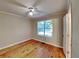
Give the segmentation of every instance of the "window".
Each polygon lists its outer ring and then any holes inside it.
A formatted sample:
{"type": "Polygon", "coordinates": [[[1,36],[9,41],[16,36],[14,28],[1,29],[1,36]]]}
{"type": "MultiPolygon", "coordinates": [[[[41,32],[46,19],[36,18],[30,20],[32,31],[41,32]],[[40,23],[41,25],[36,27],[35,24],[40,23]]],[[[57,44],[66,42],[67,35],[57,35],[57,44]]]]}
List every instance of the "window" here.
{"type": "Polygon", "coordinates": [[[52,30],[53,32],[52,27],[52,20],[46,20],[44,21],[38,21],[37,24],[37,31],[38,35],[45,36],[52,36],[52,30]]]}

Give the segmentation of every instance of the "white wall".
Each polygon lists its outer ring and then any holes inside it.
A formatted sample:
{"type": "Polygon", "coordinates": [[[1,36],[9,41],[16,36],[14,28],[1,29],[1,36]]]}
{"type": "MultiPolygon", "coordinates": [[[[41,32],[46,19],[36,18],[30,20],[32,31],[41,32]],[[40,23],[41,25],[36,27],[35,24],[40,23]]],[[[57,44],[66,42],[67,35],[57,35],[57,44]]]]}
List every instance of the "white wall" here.
{"type": "Polygon", "coordinates": [[[30,37],[31,31],[31,27],[30,20],[27,18],[25,19],[21,17],[7,14],[0,13],[0,48],[3,47],[7,46],[13,43],[13,44],[17,42],[18,42],[29,39],[30,37]]]}
{"type": "Polygon", "coordinates": [[[75,59],[75,57],[79,58],[79,0],[71,0],[72,2],[72,57],[74,57],[75,59]]]}
{"type": "Polygon", "coordinates": [[[63,18],[61,17],[55,17],[57,18],[53,18],[51,19],[53,24],[53,34],[52,32],[53,36],[51,37],[45,37],[37,35],[37,31],[36,26],[37,28],[36,23],[38,20],[34,21],[33,19],[32,21],[32,26],[33,24],[32,28],[33,27],[32,31],[33,29],[33,36],[32,36],[34,39],[42,41],[47,43],[53,45],[60,47],[64,46],[63,45],[63,18]]]}
{"type": "Polygon", "coordinates": [[[67,30],[66,25],[67,25],[66,20],[66,16],[64,16],[63,21],[63,26],[64,24],[63,29],[63,36],[64,34],[63,38],[63,42],[64,52],[66,56],[66,42],[67,44],[66,40],[67,42],[66,37],[66,28],[67,30]]]}

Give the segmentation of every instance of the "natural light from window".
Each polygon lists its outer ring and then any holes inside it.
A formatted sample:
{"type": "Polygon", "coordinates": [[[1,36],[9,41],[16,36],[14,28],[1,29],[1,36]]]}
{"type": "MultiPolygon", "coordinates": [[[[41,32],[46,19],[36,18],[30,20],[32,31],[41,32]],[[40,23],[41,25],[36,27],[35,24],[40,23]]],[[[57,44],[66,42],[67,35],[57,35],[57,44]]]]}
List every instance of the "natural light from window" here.
{"type": "Polygon", "coordinates": [[[52,36],[53,29],[52,20],[45,20],[43,21],[38,21],[37,24],[37,34],[43,36],[49,36],[47,37],[52,36]]]}

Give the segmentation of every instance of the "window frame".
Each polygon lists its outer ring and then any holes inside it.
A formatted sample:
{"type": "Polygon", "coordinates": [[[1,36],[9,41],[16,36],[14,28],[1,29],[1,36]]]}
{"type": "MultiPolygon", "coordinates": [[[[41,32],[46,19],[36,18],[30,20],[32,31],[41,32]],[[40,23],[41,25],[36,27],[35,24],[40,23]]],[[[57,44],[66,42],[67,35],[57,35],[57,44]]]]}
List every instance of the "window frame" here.
{"type": "MultiPolygon", "coordinates": [[[[50,24],[52,24],[52,28],[47,28],[45,27],[46,25],[45,26],[46,22],[47,21],[49,20],[39,20],[41,21],[37,21],[37,31],[37,35],[47,37],[52,37],[53,35],[53,23],[50,24]],[[44,22],[44,27],[45,28],[38,28],[38,22],[44,22]],[[52,30],[51,35],[50,36],[45,34],[46,33],[46,29],[48,29],[52,30]],[[40,29],[44,29],[44,34],[42,35],[38,34],[40,32],[38,30],[40,29]]],[[[51,21],[52,21],[52,20],[51,19],[51,21]]]]}

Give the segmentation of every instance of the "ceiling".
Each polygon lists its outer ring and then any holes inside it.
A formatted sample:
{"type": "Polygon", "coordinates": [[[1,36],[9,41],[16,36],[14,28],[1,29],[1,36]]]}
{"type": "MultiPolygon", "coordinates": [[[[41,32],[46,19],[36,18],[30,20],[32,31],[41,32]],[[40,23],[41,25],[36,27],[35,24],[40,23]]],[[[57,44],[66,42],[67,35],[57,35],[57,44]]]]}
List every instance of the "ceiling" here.
{"type": "MultiPolygon", "coordinates": [[[[0,0],[0,11],[5,12],[6,12],[18,15],[23,16],[27,16],[27,13],[29,7],[31,7],[36,8],[40,11],[38,12],[35,11],[35,15],[30,17],[42,17],[44,16],[53,14],[53,15],[57,13],[65,12],[67,9],[67,0],[0,0]]],[[[28,16],[29,17],[31,16],[28,16]]]]}

